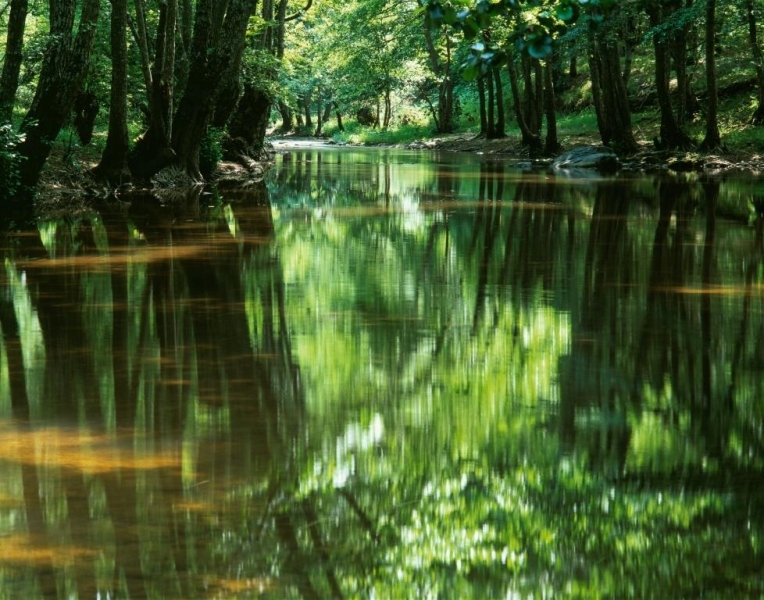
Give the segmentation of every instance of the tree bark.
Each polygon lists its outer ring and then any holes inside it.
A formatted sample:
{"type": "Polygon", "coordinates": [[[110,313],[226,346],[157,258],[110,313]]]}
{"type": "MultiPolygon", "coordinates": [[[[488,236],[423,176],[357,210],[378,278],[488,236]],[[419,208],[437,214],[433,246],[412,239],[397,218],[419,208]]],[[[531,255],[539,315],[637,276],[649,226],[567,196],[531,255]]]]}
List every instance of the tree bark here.
{"type": "Polygon", "coordinates": [[[29,189],[34,188],[39,180],[40,173],[49,155],[53,143],[72,110],[76,96],[80,89],[86,73],[92,48],[100,6],[99,0],[83,0],[76,36],[73,30],[76,10],[76,0],[62,0],[50,3],[50,38],[32,104],[21,125],[25,138],[17,149],[24,159],[20,166],[21,184],[29,189]]]}
{"type": "Polygon", "coordinates": [[[258,0],[231,0],[221,23],[214,23],[212,18],[215,14],[212,0],[201,0],[197,6],[191,66],[187,87],[179,103],[175,120],[185,125],[173,130],[172,145],[176,155],[175,163],[193,179],[203,181],[199,168],[199,150],[209,121],[212,116],[218,91],[232,78],[237,77],[246,40],[245,36],[248,22],[256,7],[258,0]]]}
{"type": "Polygon", "coordinates": [[[715,53],[716,21],[716,0],[707,0],[706,9],[706,20],[705,41],[706,63],[707,101],[706,128],[705,137],[699,148],[706,151],[718,148],[722,145],[718,124],[718,86],[716,70],[715,53]]]}
{"type": "MultiPolygon", "coordinates": [[[[659,147],[666,149],[690,149],[695,146],[692,141],[680,126],[674,114],[669,91],[669,55],[666,41],[658,35],[653,35],[653,41],[655,60],[655,81],[661,118],[659,147]]],[[[664,17],[661,6],[657,4],[650,4],[647,8],[651,27],[658,27],[663,21],[664,17]]]]}
{"type": "Polygon", "coordinates": [[[129,145],[127,125],[127,92],[128,82],[126,32],[127,18],[127,0],[111,0],[111,30],[110,35],[112,64],[108,134],[106,144],[100,162],[93,170],[93,174],[96,178],[104,180],[112,185],[119,185],[131,178],[127,162],[129,145]]]}
{"type": "Polygon", "coordinates": [[[545,111],[547,128],[544,153],[548,155],[554,155],[560,152],[561,148],[558,138],[556,115],[556,99],[553,81],[553,56],[550,55],[544,68],[545,97],[545,111]]]}
{"type": "Polygon", "coordinates": [[[142,71],[144,78],[149,109],[149,122],[146,130],[137,142],[128,160],[129,167],[135,179],[146,180],[171,163],[175,156],[171,146],[173,119],[175,56],[175,33],[178,17],[178,7],[177,0],[166,0],[159,5],[159,18],[154,46],[156,51],[152,62],[149,53],[149,43],[145,17],[144,0],[134,0],[136,12],[136,25],[133,30],[133,35],[140,50],[142,71]]]}
{"type": "Polygon", "coordinates": [[[263,149],[263,143],[267,122],[267,118],[271,105],[271,99],[263,92],[250,84],[246,84],[240,102],[229,123],[227,132],[230,139],[226,142],[224,156],[230,160],[239,161],[243,155],[254,159],[258,158],[263,149]]]}
{"type": "Polygon", "coordinates": [[[496,137],[495,128],[495,94],[493,77],[490,71],[484,78],[487,95],[486,101],[487,103],[487,121],[486,136],[488,139],[492,139],[496,137]]]}
{"type": "Polygon", "coordinates": [[[481,76],[477,80],[479,103],[480,129],[480,135],[487,135],[489,130],[488,127],[488,117],[486,107],[486,97],[485,82],[481,76]]]}
{"type": "Polygon", "coordinates": [[[5,51],[2,73],[0,77],[0,124],[7,123],[11,121],[21,66],[24,39],[25,23],[28,10],[28,0],[12,0],[7,28],[5,51]]]}
{"type": "Polygon", "coordinates": [[[505,120],[504,99],[502,82],[499,68],[495,68],[492,73],[495,89],[496,115],[496,122],[494,128],[494,137],[499,138],[505,136],[505,120]]]}
{"type": "Polygon", "coordinates": [[[529,153],[533,156],[540,154],[542,145],[539,135],[531,130],[525,118],[525,113],[520,96],[518,77],[516,66],[511,57],[508,63],[508,69],[510,80],[510,84],[513,100],[513,106],[516,119],[521,132],[522,140],[522,145],[529,147],[529,153]]]}
{"type": "Polygon", "coordinates": [[[445,34],[445,57],[442,59],[435,45],[430,27],[425,22],[424,29],[424,36],[431,70],[438,82],[438,107],[432,111],[436,125],[436,133],[451,133],[454,128],[454,104],[453,99],[454,83],[451,71],[452,61],[451,41],[449,36],[445,34]]]}
{"type": "Polygon", "coordinates": [[[294,130],[294,118],[292,110],[283,100],[279,100],[278,105],[279,112],[281,116],[282,120],[282,124],[279,130],[282,133],[288,133],[294,130]]]}
{"type": "MultiPolygon", "coordinates": [[[[600,39],[594,38],[590,58],[593,73],[596,72],[598,77],[599,102],[595,101],[595,106],[598,111],[598,123],[603,144],[612,145],[620,152],[629,153],[636,151],[637,145],[632,129],[630,108],[621,69],[617,42],[603,35],[600,39]]],[[[593,91],[595,85],[593,80],[593,91]]]]}
{"type": "Polygon", "coordinates": [[[756,126],[764,124],[764,57],[758,42],[756,17],[754,4],[753,0],[746,0],[746,14],[748,26],[749,38],[756,74],[757,82],[757,99],[758,105],[751,118],[751,124],[756,126]]]}

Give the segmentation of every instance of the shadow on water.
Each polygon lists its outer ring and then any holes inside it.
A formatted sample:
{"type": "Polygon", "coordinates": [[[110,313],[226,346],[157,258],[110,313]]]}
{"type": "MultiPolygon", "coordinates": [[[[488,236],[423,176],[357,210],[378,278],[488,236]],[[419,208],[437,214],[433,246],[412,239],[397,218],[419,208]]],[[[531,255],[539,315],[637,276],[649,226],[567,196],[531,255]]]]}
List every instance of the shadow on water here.
{"type": "Polygon", "coordinates": [[[0,291],[0,597],[298,598],[717,597],[751,597],[764,593],[760,572],[764,526],[764,390],[761,386],[764,323],[762,226],[733,223],[716,215],[731,196],[753,193],[759,184],[674,177],[564,181],[545,173],[521,173],[494,159],[329,150],[298,148],[272,171],[267,185],[242,192],[147,195],[67,219],[49,220],[4,239],[0,291]]]}

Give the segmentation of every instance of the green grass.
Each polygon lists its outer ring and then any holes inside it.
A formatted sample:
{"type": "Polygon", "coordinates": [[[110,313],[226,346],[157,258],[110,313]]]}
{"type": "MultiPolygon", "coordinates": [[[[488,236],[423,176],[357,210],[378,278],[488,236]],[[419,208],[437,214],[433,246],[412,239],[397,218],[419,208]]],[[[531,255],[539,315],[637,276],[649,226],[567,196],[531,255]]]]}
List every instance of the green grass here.
{"type": "Polygon", "coordinates": [[[376,145],[380,144],[389,145],[405,144],[417,140],[434,137],[432,125],[423,123],[392,126],[386,129],[366,127],[361,126],[354,121],[350,121],[345,124],[345,131],[341,132],[334,126],[325,128],[325,133],[336,142],[341,143],[376,145]]]}

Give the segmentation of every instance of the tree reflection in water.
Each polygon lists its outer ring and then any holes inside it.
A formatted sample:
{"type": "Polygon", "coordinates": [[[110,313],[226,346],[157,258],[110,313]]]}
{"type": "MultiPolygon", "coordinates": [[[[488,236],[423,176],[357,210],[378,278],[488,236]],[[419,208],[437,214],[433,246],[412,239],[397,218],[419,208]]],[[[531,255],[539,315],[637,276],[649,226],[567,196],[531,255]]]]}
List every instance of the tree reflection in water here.
{"type": "Polygon", "coordinates": [[[36,235],[16,235],[6,247],[0,302],[0,470],[0,597],[292,598],[691,597],[748,597],[762,594],[762,345],[762,227],[735,225],[715,216],[713,208],[748,185],[670,177],[566,182],[543,173],[519,173],[494,160],[425,162],[420,154],[326,152],[296,151],[264,187],[225,195],[140,197],[74,218],[42,223],[36,235]]]}

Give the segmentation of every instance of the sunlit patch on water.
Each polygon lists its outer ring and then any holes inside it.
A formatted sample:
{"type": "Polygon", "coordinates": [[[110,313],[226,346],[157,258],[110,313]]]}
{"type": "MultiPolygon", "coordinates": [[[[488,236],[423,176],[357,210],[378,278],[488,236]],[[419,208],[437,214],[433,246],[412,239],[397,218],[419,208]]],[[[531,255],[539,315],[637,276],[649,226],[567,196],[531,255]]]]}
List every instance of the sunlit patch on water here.
{"type": "Polygon", "coordinates": [[[72,427],[66,428],[49,426],[28,430],[13,427],[7,422],[0,425],[0,461],[11,463],[78,471],[90,475],[124,471],[146,471],[158,469],[180,469],[181,459],[179,452],[162,450],[150,453],[131,447],[131,436],[124,434],[95,434],[72,427]]]}
{"type": "Polygon", "coordinates": [[[14,534],[0,537],[0,565],[13,566],[19,567],[24,566],[28,567],[53,565],[59,567],[70,565],[82,560],[92,558],[96,553],[95,549],[78,547],[67,544],[51,544],[49,540],[40,540],[33,536],[18,534],[14,534]]]}

